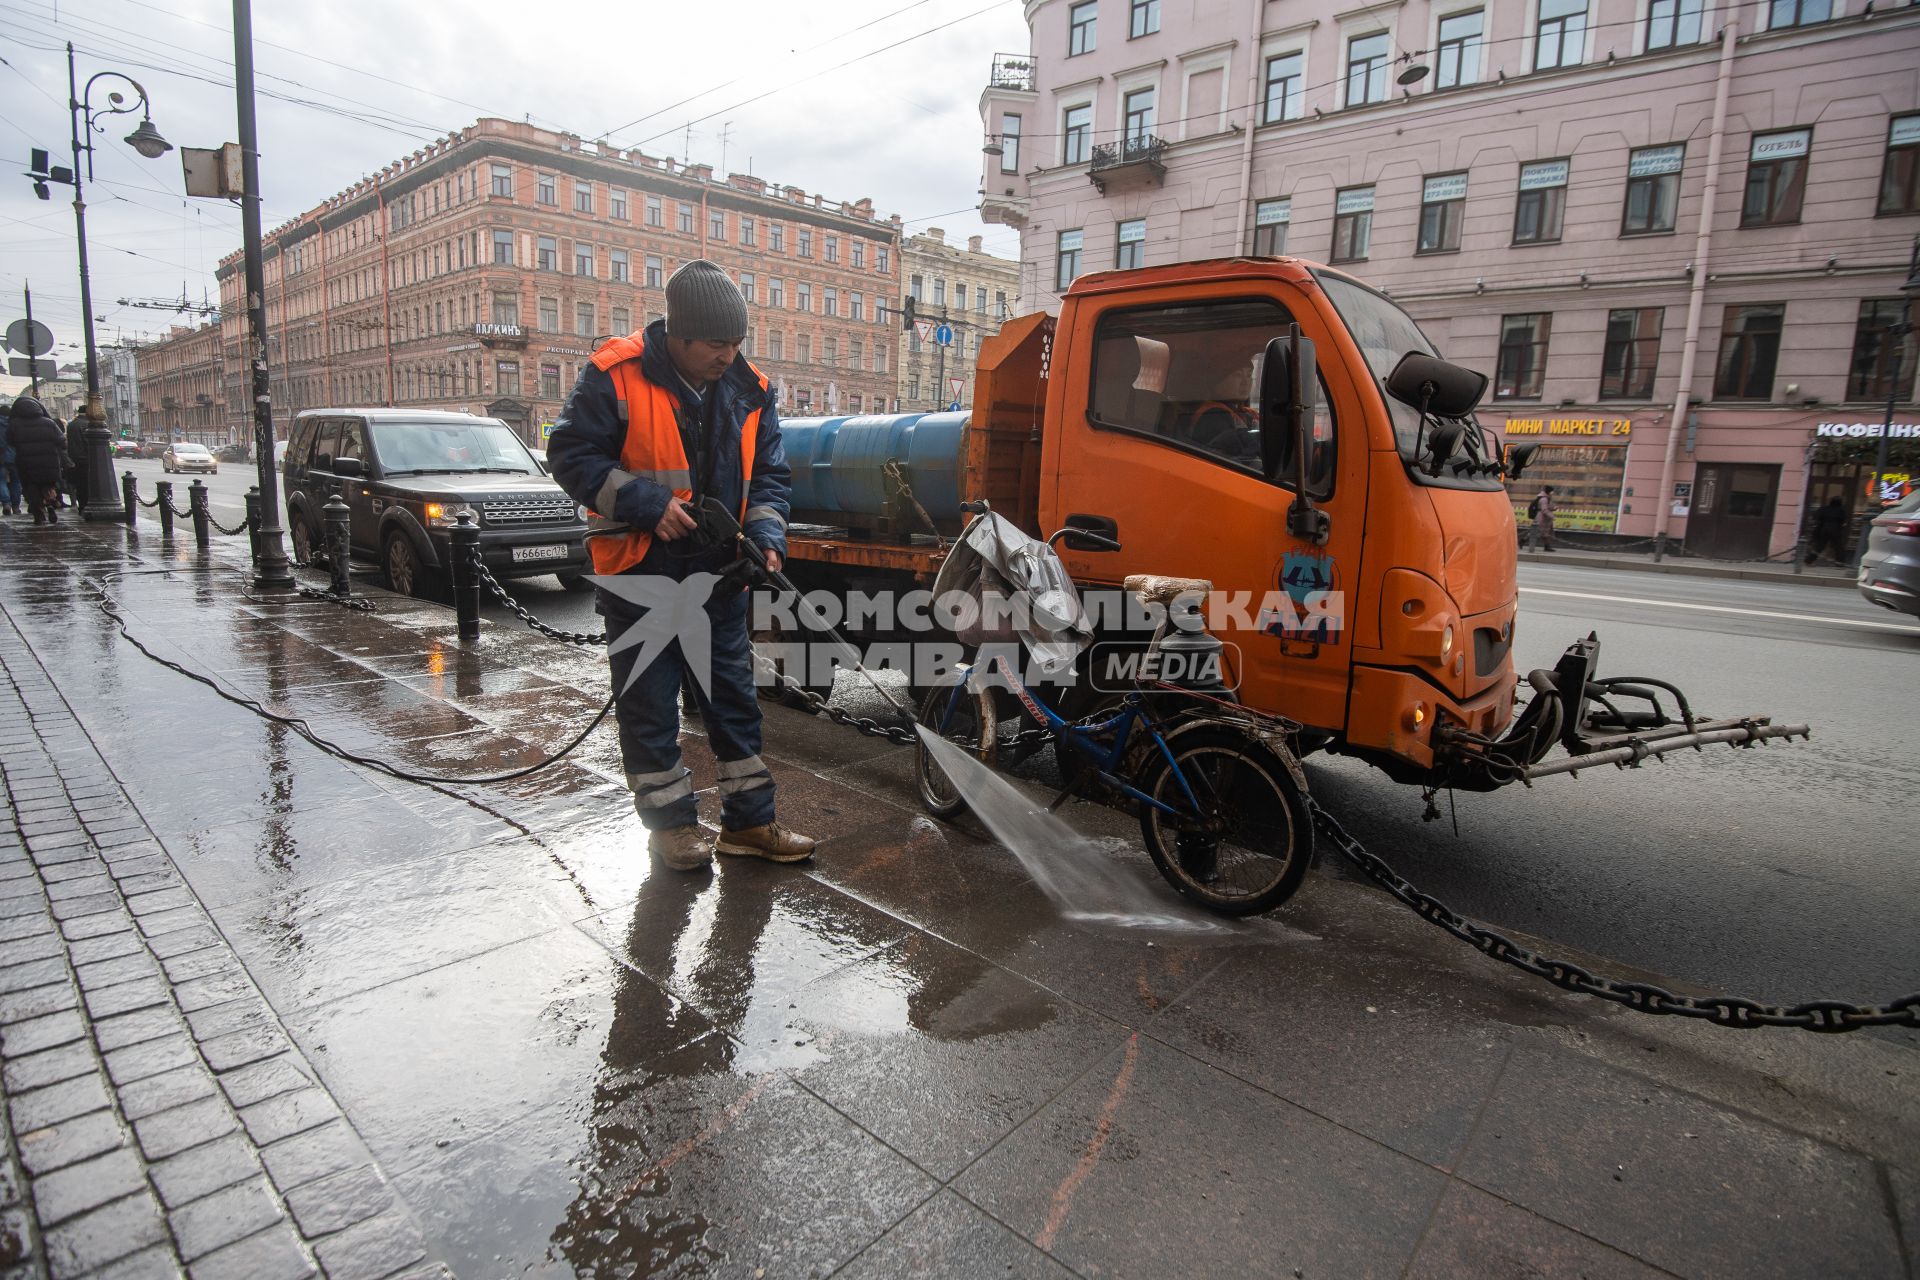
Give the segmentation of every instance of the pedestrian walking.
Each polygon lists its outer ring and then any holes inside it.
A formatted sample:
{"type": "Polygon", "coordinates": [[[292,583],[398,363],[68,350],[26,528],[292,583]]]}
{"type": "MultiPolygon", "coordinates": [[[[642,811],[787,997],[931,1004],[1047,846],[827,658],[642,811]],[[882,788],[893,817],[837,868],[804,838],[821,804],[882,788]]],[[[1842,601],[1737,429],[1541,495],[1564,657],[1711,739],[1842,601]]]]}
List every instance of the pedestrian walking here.
{"type": "Polygon", "coordinates": [[[10,437],[11,406],[0,407],[0,512],[10,516],[18,515],[22,504],[23,492],[10,437]]]}
{"type": "Polygon", "coordinates": [[[28,396],[14,400],[9,422],[9,440],[36,525],[57,523],[57,492],[65,459],[64,442],[60,428],[38,399],[28,396]]]}
{"type": "Polygon", "coordinates": [[[67,490],[73,496],[73,506],[84,508],[87,501],[87,491],[89,479],[87,461],[86,429],[88,421],[84,410],[70,421],[65,430],[67,490]]]}
{"type": "Polygon", "coordinates": [[[1532,522],[1530,541],[1531,550],[1555,551],[1554,540],[1555,514],[1554,486],[1544,484],[1529,505],[1528,512],[1532,522]]]}
{"type": "Polygon", "coordinates": [[[1829,551],[1834,563],[1844,563],[1844,546],[1849,518],[1843,498],[1835,496],[1815,511],[1811,535],[1805,563],[1813,565],[1823,551],[1829,551]]]}
{"type": "Polygon", "coordinates": [[[736,514],[747,536],[775,572],[783,562],[790,484],[773,391],[764,375],[740,354],[749,326],[744,297],[720,266],[697,259],[677,269],[666,285],[667,315],[639,332],[604,343],[584,367],[551,436],[547,454],[554,479],[591,511],[589,541],[596,575],[641,578],[627,591],[596,584],[596,610],[605,618],[623,765],[651,849],[671,868],[693,871],[711,864],[713,852],[791,862],[811,857],[815,842],[775,821],[775,782],[761,757],[762,719],[752,672],[747,591],[726,581],[704,600],[710,653],[688,657],[678,635],[662,645],[622,643],[624,635],[650,613],[633,598],[675,599],[676,585],[726,568],[734,551],[698,544],[694,508],[711,497],[736,514]],[[698,673],[710,657],[710,688],[688,680],[718,763],[722,829],[717,844],[699,824],[693,786],[678,747],[682,675],[698,673]],[[635,671],[643,649],[649,664],[635,671]]]}

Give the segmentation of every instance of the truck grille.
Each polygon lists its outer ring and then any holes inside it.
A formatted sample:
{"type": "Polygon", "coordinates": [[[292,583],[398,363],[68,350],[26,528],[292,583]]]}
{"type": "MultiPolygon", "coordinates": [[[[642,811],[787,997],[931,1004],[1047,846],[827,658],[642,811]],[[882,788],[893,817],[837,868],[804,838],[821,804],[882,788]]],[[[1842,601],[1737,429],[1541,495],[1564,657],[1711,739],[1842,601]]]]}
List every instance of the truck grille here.
{"type": "Polygon", "coordinates": [[[483,522],[490,527],[510,527],[534,525],[569,524],[578,522],[575,505],[568,497],[503,499],[484,502],[480,506],[483,522]]]}

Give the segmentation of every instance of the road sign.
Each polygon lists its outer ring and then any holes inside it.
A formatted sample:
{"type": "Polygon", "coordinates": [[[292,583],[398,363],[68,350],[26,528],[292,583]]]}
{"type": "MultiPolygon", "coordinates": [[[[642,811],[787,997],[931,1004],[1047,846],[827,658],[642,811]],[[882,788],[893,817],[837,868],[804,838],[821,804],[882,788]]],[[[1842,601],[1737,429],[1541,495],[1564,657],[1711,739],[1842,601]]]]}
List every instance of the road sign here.
{"type": "Polygon", "coordinates": [[[951,346],[954,339],[954,330],[950,325],[942,323],[934,330],[934,339],[940,346],[951,346]]]}
{"type": "Polygon", "coordinates": [[[45,380],[53,380],[57,378],[56,362],[52,360],[35,360],[19,357],[13,357],[8,360],[8,371],[11,376],[45,380]]]}
{"type": "Polygon", "coordinates": [[[947,379],[951,395],[956,401],[961,397],[964,389],[964,377],[956,376],[947,379]]]}
{"type": "Polygon", "coordinates": [[[959,412],[962,407],[960,402],[956,400],[952,402],[948,405],[948,412],[959,412]]]}
{"type": "Polygon", "coordinates": [[[914,330],[922,343],[932,340],[934,326],[932,321],[918,320],[914,322],[914,330]]]}
{"type": "Polygon", "coordinates": [[[6,344],[9,349],[33,357],[46,355],[53,349],[54,339],[50,329],[40,322],[21,319],[13,322],[6,331],[6,344]]]}
{"type": "Polygon", "coordinates": [[[555,424],[550,422],[540,423],[540,435],[543,442],[549,440],[555,428],[555,424]]]}

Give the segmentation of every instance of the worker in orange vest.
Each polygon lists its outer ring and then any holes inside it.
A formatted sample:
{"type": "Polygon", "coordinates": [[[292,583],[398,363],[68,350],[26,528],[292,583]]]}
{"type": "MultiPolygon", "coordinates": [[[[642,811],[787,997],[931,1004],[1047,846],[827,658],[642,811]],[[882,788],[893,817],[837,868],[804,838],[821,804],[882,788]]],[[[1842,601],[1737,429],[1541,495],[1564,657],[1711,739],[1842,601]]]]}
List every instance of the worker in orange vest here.
{"type": "Polygon", "coordinates": [[[624,769],[653,852],[671,868],[691,871],[709,866],[714,852],[794,863],[812,856],[815,842],[776,822],[774,780],[761,757],[762,720],[751,667],[747,592],[735,582],[713,580],[733,559],[733,550],[702,545],[696,538],[695,504],[712,496],[734,513],[771,570],[778,571],[785,555],[790,476],[769,381],[741,354],[749,323],[744,297],[720,266],[698,259],[676,270],[666,285],[667,316],[643,330],[603,344],[584,367],[549,440],[549,464],[558,483],[588,509],[597,609],[605,619],[624,769]],[[718,766],[722,827],[717,841],[699,824],[694,787],[677,745],[683,673],[689,676],[718,766]],[[686,590],[702,595],[705,624],[660,635],[659,625],[686,590]],[[687,654],[683,642],[709,651],[687,654]]]}

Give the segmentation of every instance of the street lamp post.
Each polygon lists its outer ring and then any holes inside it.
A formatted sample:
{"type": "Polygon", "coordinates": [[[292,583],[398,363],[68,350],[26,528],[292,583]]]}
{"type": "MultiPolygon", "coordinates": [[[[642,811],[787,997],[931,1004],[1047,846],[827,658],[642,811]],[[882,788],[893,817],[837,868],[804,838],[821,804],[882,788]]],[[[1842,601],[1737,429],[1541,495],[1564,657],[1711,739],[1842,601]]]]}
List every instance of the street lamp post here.
{"type": "Polygon", "coordinates": [[[1916,236],[1910,257],[1909,276],[1902,286],[1902,308],[1898,319],[1888,325],[1885,332],[1892,356],[1883,429],[1876,446],[1874,476],[1859,523],[1855,549],[1855,565],[1864,556],[1872,523],[1880,503],[1900,386],[1900,379],[1906,338],[1913,332],[1912,310],[1916,297],[1920,297],[1920,236],[1916,236]]]}
{"type": "Polygon", "coordinates": [[[81,175],[81,153],[87,152],[87,178],[92,179],[92,133],[103,131],[96,118],[140,110],[143,117],[138,128],[124,140],[145,158],[154,159],[173,149],[150,122],[148,94],[140,84],[121,72],[99,71],[87,81],[84,90],[78,88],[73,44],[67,43],[72,134],[74,206],[76,222],[86,376],[85,428],[87,499],[82,514],[85,519],[123,521],[126,515],[112,470],[110,436],[101,402],[87,251],[84,192],[81,175]],[[89,100],[94,85],[102,79],[122,80],[137,93],[137,102],[128,103],[121,91],[109,91],[107,107],[96,110],[89,100]]]}

